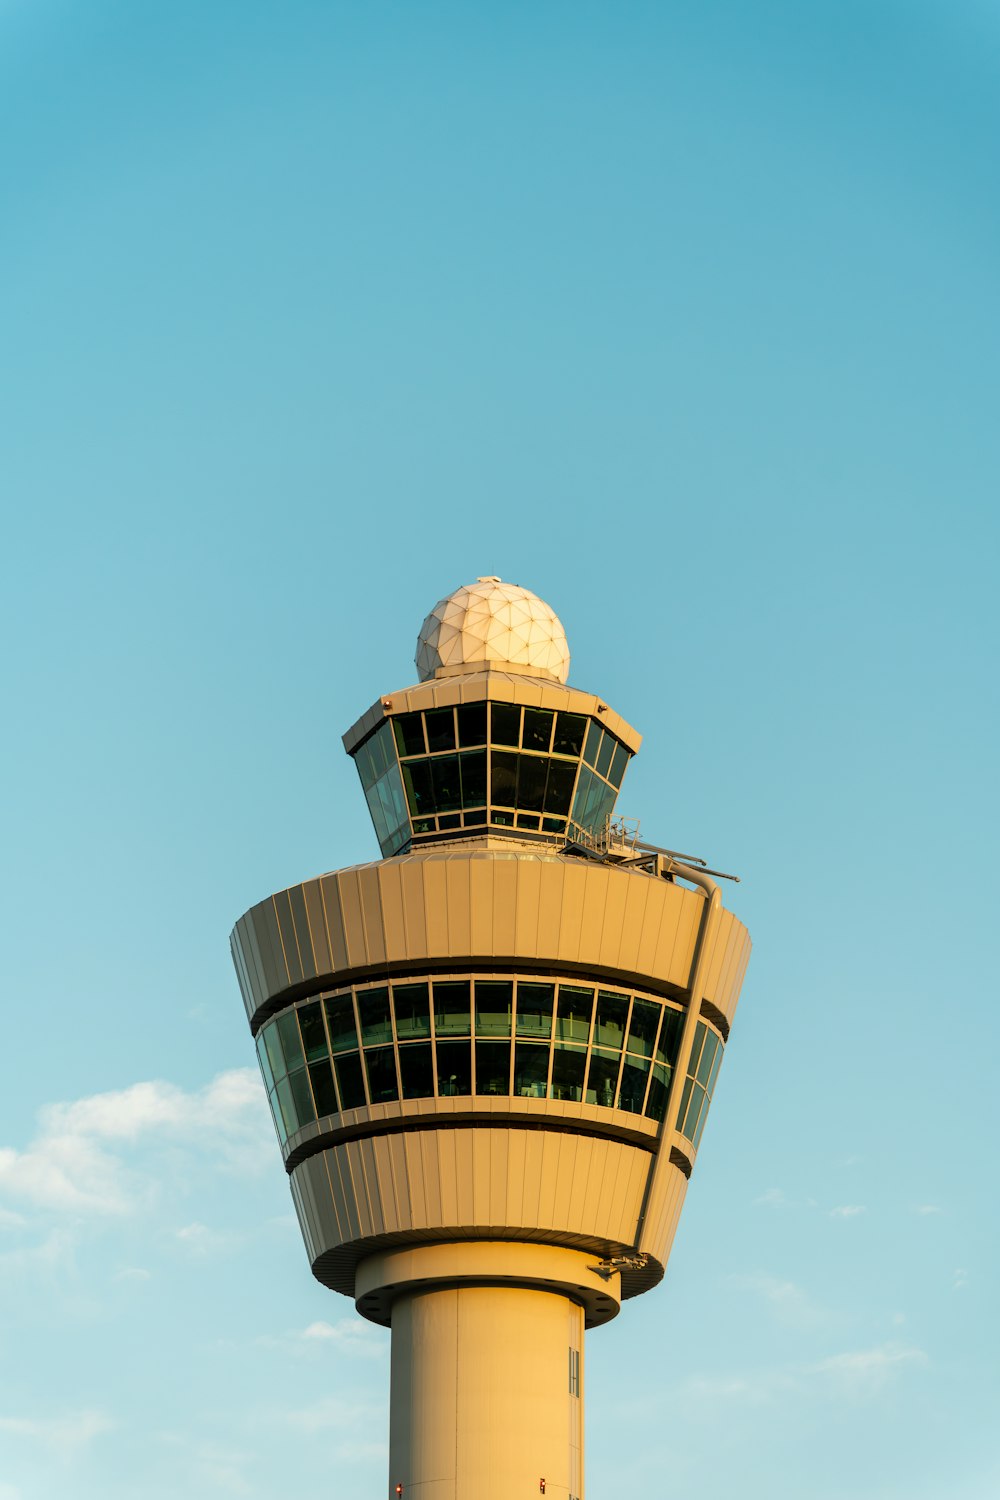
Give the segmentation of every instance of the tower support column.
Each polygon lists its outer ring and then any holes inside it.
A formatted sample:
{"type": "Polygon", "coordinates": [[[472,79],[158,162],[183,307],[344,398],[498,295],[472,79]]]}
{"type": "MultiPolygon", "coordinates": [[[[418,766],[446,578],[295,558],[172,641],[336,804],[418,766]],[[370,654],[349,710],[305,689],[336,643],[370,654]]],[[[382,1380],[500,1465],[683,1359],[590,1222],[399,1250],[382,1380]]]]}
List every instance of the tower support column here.
{"type": "Polygon", "coordinates": [[[559,1500],[583,1500],[584,1328],[588,1321],[606,1321],[618,1308],[617,1276],[605,1282],[594,1269],[595,1257],[558,1247],[488,1242],[419,1247],[371,1257],[358,1268],[358,1305],[372,1313],[376,1297],[382,1322],[388,1298],[392,1333],[389,1494],[401,1483],[405,1500],[510,1500],[544,1493],[559,1500]]]}

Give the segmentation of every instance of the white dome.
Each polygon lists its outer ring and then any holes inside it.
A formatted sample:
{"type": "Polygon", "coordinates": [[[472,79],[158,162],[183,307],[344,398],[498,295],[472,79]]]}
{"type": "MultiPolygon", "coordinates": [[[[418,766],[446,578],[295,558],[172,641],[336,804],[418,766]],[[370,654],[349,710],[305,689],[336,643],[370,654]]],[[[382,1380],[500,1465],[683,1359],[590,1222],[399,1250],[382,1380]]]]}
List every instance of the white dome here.
{"type": "Polygon", "coordinates": [[[565,683],[568,676],[570,656],[565,632],[557,616],[546,603],[528,590],[488,576],[461,588],[437,603],[423,623],[418,638],[415,662],[420,682],[429,680],[440,667],[516,666],[522,671],[565,683]]]}

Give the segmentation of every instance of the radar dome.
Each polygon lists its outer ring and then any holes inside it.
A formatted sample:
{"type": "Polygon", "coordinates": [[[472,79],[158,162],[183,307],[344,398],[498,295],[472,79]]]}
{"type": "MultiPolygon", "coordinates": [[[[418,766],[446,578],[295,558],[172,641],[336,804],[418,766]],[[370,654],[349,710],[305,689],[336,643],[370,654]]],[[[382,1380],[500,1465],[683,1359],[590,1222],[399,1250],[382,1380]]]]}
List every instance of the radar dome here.
{"type": "Polygon", "coordinates": [[[415,662],[420,682],[432,678],[440,668],[512,667],[519,671],[565,683],[568,676],[570,657],[565,631],[554,611],[533,592],[491,576],[461,587],[436,604],[423,623],[418,638],[415,662]]]}

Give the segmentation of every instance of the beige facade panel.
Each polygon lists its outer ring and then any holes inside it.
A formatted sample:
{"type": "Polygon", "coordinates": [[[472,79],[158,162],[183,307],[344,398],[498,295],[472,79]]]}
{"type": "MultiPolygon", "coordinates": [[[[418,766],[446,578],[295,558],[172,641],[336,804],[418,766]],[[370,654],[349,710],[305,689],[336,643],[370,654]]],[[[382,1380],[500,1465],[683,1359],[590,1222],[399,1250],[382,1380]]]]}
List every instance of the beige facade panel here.
{"type": "MultiPolygon", "coordinates": [[[[528,963],[592,973],[681,996],[688,987],[704,897],[682,886],[627,868],[545,853],[456,848],[418,853],[335,872],[276,895],[252,908],[236,925],[231,940],[244,1001],[252,1024],[287,994],[338,986],[346,974],[417,971],[422,965],[449,965],[460,971],[467,962],[528,963]]],[[[749,951],[747,931],[732,914],[723,910],[715,927],[702,995],[731,1021],[749,951]]]]}
{"type": "MultiPolygon", "coordinates": [[[[521,1239],[585,1249],[599,1256],[626,1254],[636,1245],[652,1161],[651,1152],[621,1141],[549,1130],[458,1126],[368,1137],[329,1147],[299,1163],[291,1174],[292,1192],[311,1266],[321,1282],[352,1296],[356,1266],[362,1258],[395,1243],[475,1239],[521,1239]]],[[[662,1200],[648,1206],[641,1248],[653,1258],[646,1272],[626,1274],[622,1294],[631,1296],[660,1280],[687,1183],[678,1168],[668,1168],[662,1200]]]]}

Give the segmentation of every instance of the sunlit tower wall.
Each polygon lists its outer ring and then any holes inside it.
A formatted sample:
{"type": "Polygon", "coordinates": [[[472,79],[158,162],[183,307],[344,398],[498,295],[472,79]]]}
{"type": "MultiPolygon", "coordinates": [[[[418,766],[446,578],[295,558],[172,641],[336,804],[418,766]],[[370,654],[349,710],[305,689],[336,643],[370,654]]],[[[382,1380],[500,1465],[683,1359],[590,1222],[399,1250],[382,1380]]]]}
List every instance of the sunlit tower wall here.
{"type": "Polygon", "coordinates": [[[640,842],[633,827],[613,820],[616,798],[641,736],[600,697],[568,686],[569,650],[557,616],[529,591],[486,577],[439,602],[418,635],[418,684],[380,696],[344,736],[370,809],[383,858],[304,881],[253,906],[232,931],[233,955],[313,1275],[392,1333],[388,1493],[416,1500],[508,1500],[583,1496],[584,1335],[662,1279],[698,1150],[750,950],[748,931],[722,904],[718,885],[701,862],[640,842]]]}

